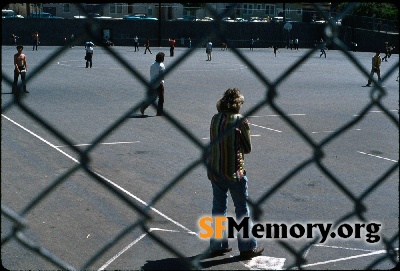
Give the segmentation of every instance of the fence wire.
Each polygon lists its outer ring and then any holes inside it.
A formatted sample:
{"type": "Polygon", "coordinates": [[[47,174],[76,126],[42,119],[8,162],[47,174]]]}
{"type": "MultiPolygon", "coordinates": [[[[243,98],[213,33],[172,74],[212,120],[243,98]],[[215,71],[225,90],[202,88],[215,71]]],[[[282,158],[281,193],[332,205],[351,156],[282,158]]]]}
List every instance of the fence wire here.
{"type": "MultiPolygon", "coordinates": [[[[180,122],[172,115],[165,111],[165,118],[187,138],[203,152],[202,157],[181,170],[145,207],[134,201],[108,182],[105,178],[92,170],[90,166],[91,152],[113,131],[117,129],[127,121],[131,115],[139,109],[143,102],[151,102],[151,97],[140,101],[117,119],[91,142],[87,148],[82,150],[72,144],[67,135],[63,134],[29,108],[24,101],[25,96],[18,92],[12,101],[2,106],[2,114],[15,107],[26,113],[31,119],[66,145],[78,155],[79,159],[75,161],[76,165],[60,176],[30,201],[21,212],[17,213],[3,204],[1,206],[2,215],[13,223],[13,230],[9,234],[2,236],[1,242],[2,246],[15,239],[20,244],[61,269],[74,270],[87,270],[116,243],[136,228],[144,231],[161,247],[183,260],[188,267],[195,269],[201,269],[200,261],[201,255],[190,260],[166,241],[154,234],[147,224],[153,217],[149,214],[151,207],[161,199],[181,181],[189,173],[199,166],[207,167],[206,159],[210,146],[205,146],[198,138],[191,133],[190,129],[180,122]],[[53,254],[40,244],[36,243],[25,234],[30,222],[24,219],[30,211],[48,196],[71,175],[78,170],[83,170],[95,181],[116,195],[140,215],[140,219],[127,226],[117,235],[99,250],[80,267],[73,266],[62,259],[62,255],[53,254]]],[[[374,87],[370,90],[370,99],[358,115],[318,143],[280,107],[276,100],[280,84],[286,80],[293,72],[313,55],[318,48],[311,49],[285,71],[274,81],[269,80],[247,57],[234,47],[230,46],[221,24],[223,18],[235,8],[236,4],[220,13],[207,4],[205,8],[214,18],[212,35],[227,43],[231,50],[252,72],[266,86],[265,98],[248,111],[245,117],[252,115],[262,108],[268,107],[281,117],[313,150],[312,155],[296,167],[292,169],[256,201],[248,200],[250,206],[256,220],[263,214],[263,210],[259,207],[284,186],[295,176],[310,166],[316,166],[353,204],[353,210],[342,217],[336,219],[334,224],[338,225],[342,222],[352,218],[357,218],[366,223],[369,219],[365,217],[366,207],[363,201],[392,175],[399,171],[399,161],[390,167],[363,192],[360,196],[356,196],[324,163],[325,147],[363,119],[373,107],[379,108],[398,130],[400,120],[382,104],[382,100],[386,95],[386,90],[373,78],[374,87]]],[[[103,42],[95,19],[85,12],[83,5],[75,4],[81,13],[87,15],[86,35],[56,50],[39,64],[39,68],[32,71],[27,77],[27,82],[34,79],[37,75],[45,69],[71,45],[83,43],[88,38],[99,44],[103,42]]],[[[338,37],[338,27],[333,20],[328,19],[318,4],[314,3],[314,7],[319,11],[321,17],[325,17],[328,22],[325,31],[325,39],[328,44],[334,44],[365,78],[369,77],[369,71],[364,68],[346,46],[338,37]]],[[[380,262],[390,260],[395,266],[398,262],[398,254],[394,246],[400,237],[398,231],[390,238],[381,238],[387,252],[377,259],[369,263],[368,269],[375,268],[380,262]]],[[[136,68],[131,66],[123,57],[108,47],[104,47],[130,74],[144,86],[150,90],[156,80],[149,82],[136,68]]],[[[301,268],[306,262],[303,256],[310,246],[320,241],[316,238],[300,249],[293,248],[287,242],[279,241],[280,245],[292,255],[295,263],[287,268],[301,268]]],[[[193,53],[195,48],[205,43],[210,36],[209,32],[174,62],[165,73],[165,78],[188,57],[193,53]]],[[[350,13],[356,4],[351,2],[335,19],[340,19],[350,13]]],[[[397,71],[399,62],[392,66],[384,77],[383,81],[397,71]]],[[[1,78],[11,87],[13,80],[3,73],[1,78]]]]}

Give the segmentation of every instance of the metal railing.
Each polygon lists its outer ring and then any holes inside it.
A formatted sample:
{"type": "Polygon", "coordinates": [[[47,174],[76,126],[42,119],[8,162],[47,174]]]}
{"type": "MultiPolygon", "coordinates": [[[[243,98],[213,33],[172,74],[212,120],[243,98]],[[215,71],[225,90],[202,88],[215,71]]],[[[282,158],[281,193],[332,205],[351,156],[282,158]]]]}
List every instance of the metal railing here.
{"type": "MultiPolygon", "coordinates": [[[[17,213],[2,203],[1,207],[2,215],[13,223],[12,233],[2,236],[2,247],[11,240],[17,240],[21,245],[62,269],[87,269],[110,248],[135,228],[140,228],[162,247],[174,255],[187,261],[188,265],[194,268],[201,268],[199,264],[200,258],[195,258],[190,261],[176,249],[151,231],[146,225],[152,218],[149,208],[161,199],[181,181],[183,177],[199,166],[207,166],[206,159],[209,149],[191,133],[191,131],[170,114],[165,114],[165,119],[173,125],[186,137],[203,152],[203,156],[179,172],[162,190],[157,193],[145,209],[106,181],[103,177],[92,170],[89,165],[92,150],[114,130],[119,128],[133,112],[137,112],[143,102],[149,102],[151,98],[139,102],[123,115],[118,118],[106,129],[85,149],[81,150],[74,146],[67,136],[61,133],[49,123],[32,112],[25,103],[23,96],[16,94],[14,100],[2,106],[2,114],[15,107],[27,114],[36,123],[56,137],[64,144],[69,146],[79,157],[78,163],[53,181],[49,186],[34,197],[31,201],[21,212],[17,213]],[[28,238],[23,232],[29,227],[29,222],[24,219],[33,208],[77,170],[83,170],[97,182],[119,197],[140,215],[140,219],[126,227],[80,267],[76,267],[64,261],[62,255],[55,255],[51,253],[43,246],[28,238]]],[[[400,120],[383,105],[382,100],[387,92],[373,79],[374,85],[370,93],[370,99],[358,115],[318,143],[280,107],[275,98],[279,91],[278,87],[286,78],[315,53],[318,48],[310,49],[275,80],[271,82],[239,49],[231,48],[229,49],[240,59],[265,86],[267,90],[265,98],[248,111],[245,117],[255,113],[262,108],[268,107],[281,117],[313,150],[312,157],[304,161],[298,166],[292,169],[257,200],[248,200],[256,220],[264,211],[259,207],[284,186],[298,173],[311,165],[315,165],[353,204],[354,210],[336,219],[335,225],[351,218],[357,218],[363,221],[367,221],[364,200],[392,175],[398,172],[399,166],[398,161],[391,166],[364,191],[361,195],[357,196],[321,162],[325,154],[324,147],[363,119],[372,107],[378,107],[398,130],[400,120]]],[[[366,79],[369,75],[369,71],[364,68],[338,37],[337,26],[328,24],[325,39],[327,43],[334,44],[359,71],[366,79]]],[[[397,265],[398,259],[394,245],[399,237],[398,232],[390,238],[381,238],[387,252],[377,259],[369,263],[367,269],[376,267],[381,261],[388,260],[397,265]]],[[[117,53],[106,46],[106,51],[111,55],[134,77],[150,90],[154,82],[150,82],[117,53]]],[[[280,245],[290,253],[295,261],[294,265],[287,268],[299,268],[306,262],[302,257],[303,253],[318,240],[314,240],[299,250],[292,247],[287,242],[279,241],[280,245]]],[[[219,13],[210,6],[205,7],[215,18],[213,26],[213,35],[226,42],[227,38],[219,23],[229,10],[219,13]]],[[[65,51],[70,46],[66,43],[65,47],[58,49],[42,62],[38,69],[32,71],[27,80],[31,80],[65,51]]],[[[95,30],[96,19],[87,18],[87,35],[94,41],[100,43],[99,35],[95,30]]],[[[165,77],[195,51],[188,50],[172,64],[165,77]]],[[[398,70],[398,62],[387,73],[382,79],[384,80],[398,70]]],[[[3,73],[2,78],[11,88],[12,80],[3,73]]],[[[343,15],[352,10],[354,4],[349,4],[343,15]]],[[[204,36],[197,44],[202,44],[206,43],[208,36],[204,36]]],[[[85,13],[83,6],[77,5],[83,15],[85,13]]],[[[314,5],[318,9],[323,14],[319,6],[314,5]]],[[[193,48],[198,47],[193,43],[193,48]]]]}

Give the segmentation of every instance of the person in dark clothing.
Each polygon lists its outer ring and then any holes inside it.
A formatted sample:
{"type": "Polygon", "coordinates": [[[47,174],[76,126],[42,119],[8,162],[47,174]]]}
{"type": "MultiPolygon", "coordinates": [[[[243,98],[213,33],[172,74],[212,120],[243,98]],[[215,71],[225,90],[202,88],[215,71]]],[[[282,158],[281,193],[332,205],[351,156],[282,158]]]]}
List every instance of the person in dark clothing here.
{"type": "Polygon", "coordinates": [[[144,54],[146,54],[147,50],[150,52],[151,55],[152,53],[150,49],[150,42],[149,38],[147,38],[145,44],[145,49],[144,54]]]}

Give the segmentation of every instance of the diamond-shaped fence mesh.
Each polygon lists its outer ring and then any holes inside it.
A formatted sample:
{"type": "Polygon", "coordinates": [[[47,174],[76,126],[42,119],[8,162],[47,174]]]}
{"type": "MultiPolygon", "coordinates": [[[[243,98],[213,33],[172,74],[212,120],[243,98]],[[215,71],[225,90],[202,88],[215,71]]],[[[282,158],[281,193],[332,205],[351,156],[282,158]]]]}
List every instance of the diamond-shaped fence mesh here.
{"type": "MultiPolygon", "coordinates": [[[[27,105],[23,95],[16,94],[11,102],[2,106],[2,114],[16,107],[23,112],[44,129],[52,134],[77,154],[80,158],[75,160],[76,165],[60,176],[38,194],[33,196],[29,203],[18,213],[2,204],[1,208],[3,217],[11,221],[14,229],[6,235],[2,235],[2,247],[12,240],[18,241],[21,245],[62,269],[87,269],[119,240],[123,238],[135,228],[140,228],[148,234],[159,246],[180,258],[185,259],[189,265],[196,269],[200,267],[198,257],[189,261],[177,249],[157,235],[148,227],[148,222],[152,220],[151,207],[158,202],[180,182],[185,176],[198,167],[206,166],[206,160],[208,149],[197,137],[192,134],[191,130],[172,115],[167,113],[165,119],[178,130],[202,152],[203,156],[182,169],[153,198],[145,208],[113,185],[103,176],[93,171],[90,165],[92,150],[114,131],[121,127],[132,113],[137,111],[145,100],[139,101],[124,114],[115,119],[112,124],[101,132],[85,150],[77,148],[66,135],[61,133],[50,123],[45,120],[27,105]],[[79,267],[63,259],[63,255],[56,255],[48,251],[45,246],[32,240],[25,233],[29,226],[29,222],[25,218],[30,212],[73,174],[79,170],[83,170],[96,182],[118,197],[141,217],[127,226],[118,234],[86,261],[84,265],[79,267]]],[[[358,115],[325,138],[320,142],[316,142],[280,105],[276,98],[280,85],[314,53],[318,48],[311,49],[295,62],[274,81],[268,78],[239,50],[233,47],[229,48],[252,72],[262,83],[266,90],[264,99],[260,99],[258,103],[248,111],[245,117],[255,113],[262,108],[268,107],[283,119],[309,146],[312,150],[312,155],[279,179],[274,186],[264,192],[260,198],[248,200],[256,219],[263,214],[263,209],[259,207],[273,196],[278,190],[286,185],[298,174],[310,166],[315,166],[351,201],[353,206],[352,211],[341,217],[336,217],[334,223],[339,224],[353,217],[366,222],[370,217],[365,217],[366,207],[364,201],[370,195],[391,176],[398,173],[399,166],[398,161],[391,166],[364,191],[360,196],[356,196],[346,184],[341,180],[324,164],[325,148],[329,143],[339,138],[349,129],[363,120],[371,109],[375,107],[379,108],[390,122],[398,129],[399,123],[398,117],[382,104],[382,99],[386,96],[386,91],[376,80],[372,78],[374,84],[370,91],[370,98],[358,115]]],[[[188,50],[176,59],[166,72],[165,77],[193,53],[197,45],[205,43],[211,34],[228,43],[228,38],[225,34],[220,22],[230,10],[219,13],[207,4],[206,9],[212,14],[215,19],[213,23],[213,33],[209,33],[201,39],[188,50]]],[[[333,21],[329,21],[325,31],[326,42],[333,45],[340,50],[347,59],[366,79],[369,75],[369,70],[365,69],[338,36],[338,28],[333,21]]],[[[395,244],[399,237],[398,232],[390,238],[383,238],[382,242],[386,248],[386,253],[369,263],[369,268],[375,268],[380,262],[389,260],[397,265],[398,259],[395,244]]],[[[153,84],[114,50],[104,47],[107,52],[137,80],[146,88],[151,89],[153,84]]],[[[318,242],[314,240],[301,249],[295,249],[285,242],[280,240],[279,244],[292,255],[295,264],[287,268],[301,267],[305,262],[302,255],[313,244],[318,242]]],[[[32,70],[27,78],[29,82],[44,69],[48,69],[50,64],[69,47],[69,43],[55,51],[40,63],[39,68],[32,70]]],[[[86,31],[87,37],[82,37],[76,42],[83,41],[88,37],[95,42],[102,43],[97,34],[96,20],[92,18],[87,18],[86,31]]],[[[383,81],[399,70],[396,62],[383,77],[383,81]]],[[[352,10],[355,4],[350,4],[343,12],[337,15],[339,19],[352,10]]],[[[11,88],[12,80],[3,74],[2,78],[11,88]]],[[[322,17],[326,15],[318,5],[314,5],[320,12],[322,17]]],[[[80,9],[81,14],[87,14],[80,4],[76,6],[80,9]]],[[[235,9],[235,4],[230,8],[235,9]]]]}

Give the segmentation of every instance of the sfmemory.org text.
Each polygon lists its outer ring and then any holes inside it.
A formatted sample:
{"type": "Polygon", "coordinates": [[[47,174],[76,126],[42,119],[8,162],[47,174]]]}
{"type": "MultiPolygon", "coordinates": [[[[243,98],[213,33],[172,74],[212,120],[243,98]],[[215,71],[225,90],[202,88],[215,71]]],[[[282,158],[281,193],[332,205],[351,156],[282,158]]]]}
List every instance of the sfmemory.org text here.
{"type": "Polygon", "coordinates": [[[299,223],[294,224],[289,226],[283,223],[280,224],[276,223],[255,224],[251,226],[249,222],[249,217],[244,217],[240,223],[237,223],[233,217],[216,216],[214,219],[211,217],[204,217],[199,220],[199,227],[202,230],[199,235],[202,239],[214,238],[218,239],[223,238],[223,232],[227,231],[227,238],[234,238],[234,230],[241,233],[243,238],[249,238],[250,233],[255,238],[264,238],[268,239],[273,238],[286,238],[290,237],[298,239],[301,238],[314,238],[314,233],[316,232],[320,234],[321,238],[320,243],[324,243],[328,237],[332,238],[357,238],[355,239],[365,238],[365,241],[369,243],[377,243],[380,239],[378,233],[382,224],[372,223],[360,223],[348,224],[344,223],[332,230],[332,223],[308,223],[304,225],[299,223]]]}

